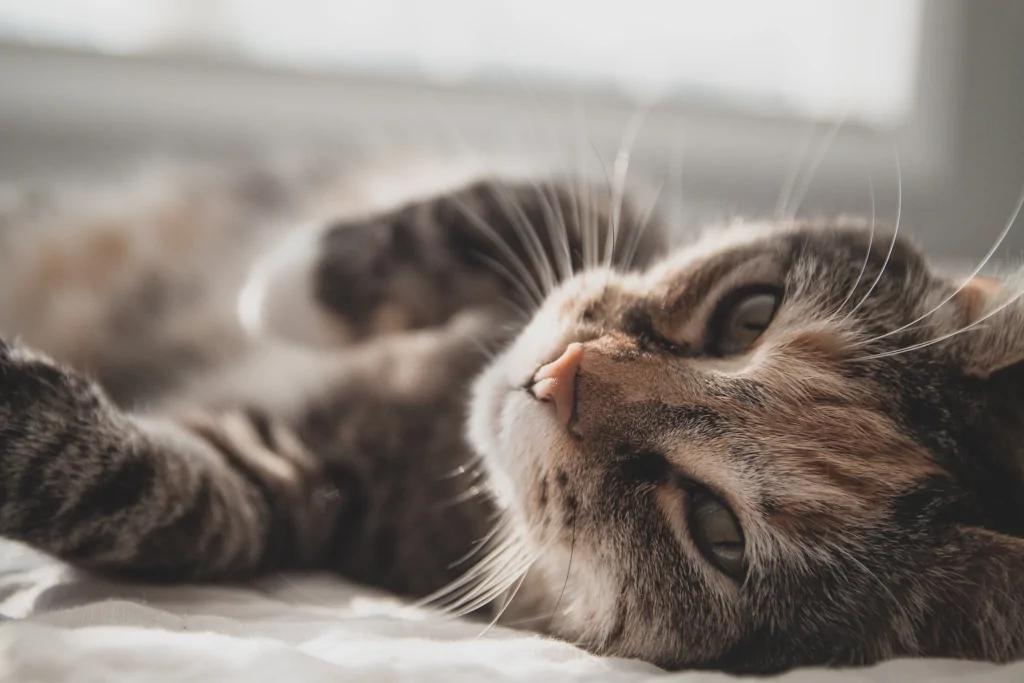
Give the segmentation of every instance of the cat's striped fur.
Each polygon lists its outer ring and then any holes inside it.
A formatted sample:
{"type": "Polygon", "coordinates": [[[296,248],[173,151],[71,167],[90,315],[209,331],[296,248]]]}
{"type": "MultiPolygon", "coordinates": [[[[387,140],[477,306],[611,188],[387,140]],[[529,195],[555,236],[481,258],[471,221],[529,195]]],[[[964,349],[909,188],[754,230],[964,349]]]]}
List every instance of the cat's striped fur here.
{"type": "Polygon", "coordinates": [[[494,603],[523,576],[525,585],[508,614],[540,616],[534,625],[598,651],[644,658],[659,664],[764,672],[801,664],[859,664],[905,654],[1003,659],[1024,655],[1024,530],[1020,382],[1024,319],[1013,286],[965,286],[932,273],[914,248],[855,222],[755,225],[720,231],[665,258],[658,225],[605,189],[568,180],[477,180],[371,212],[340,214],[339,185],[330,175],[206,179],[144,208],[27,202],[6,209],[0,263],[0,415],[0,532],[88,569],[146,581],[238,580],[269,570],[324,568],[410,596],[437,594],[460,612],[494,603]],[[707,351],[708,321],[730,292],[751,284],[776,286],[785,296],[769,328],[749,352],[722,358],[707,351]],[[744,530],[746,574],[739,583],[714,568],[694,545],[684,480],[698,482],[727,502],[744,530]],[[537,369],[572,345],[581,344],[568,428],[527,390],[537,369]],[[457,582],[481,540],[473,581],[457,582]],[[942,343],[901,350],[948,335],[942,343]]]}

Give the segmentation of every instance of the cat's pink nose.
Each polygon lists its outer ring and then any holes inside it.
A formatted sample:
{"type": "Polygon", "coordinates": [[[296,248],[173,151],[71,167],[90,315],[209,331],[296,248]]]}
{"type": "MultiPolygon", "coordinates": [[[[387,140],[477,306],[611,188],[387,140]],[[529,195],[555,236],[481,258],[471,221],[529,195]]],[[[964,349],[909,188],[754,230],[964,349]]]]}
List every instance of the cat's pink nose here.
{"type": "Polygon", "coordinates": [[[533,383],[530,388],[532,394],[539,400],[554,403],[557,419],[564,424],[568,424],[574,412],[576,397],[575,381],[583,357],[584,349],[581,343],[574,343],[569,345],[560,357],[554,361],[541,367],[533,377],[533,383]]]}

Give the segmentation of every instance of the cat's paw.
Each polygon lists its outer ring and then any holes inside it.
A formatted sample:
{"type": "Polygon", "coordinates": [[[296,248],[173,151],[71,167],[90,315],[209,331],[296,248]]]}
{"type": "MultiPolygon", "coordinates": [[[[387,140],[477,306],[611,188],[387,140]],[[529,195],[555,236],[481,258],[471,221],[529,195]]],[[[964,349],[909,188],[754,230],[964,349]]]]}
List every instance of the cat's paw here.
{"type": "Polygon", "coordinates": [[[2,341],[0,345],[0,535],[24,542],[47,551],[57,548],[64,532],[57,521],[66,504],[81,495],[77,483],[95,469],[96,454],[105,454],[102,436],[114,423],[110,418],[114,413],[96,385],[86,377],[21,344],[2,341]]]}
{"type": "Polygon", "coordinates": [[[99,388],[85,376],[62,366],[46,356],[25,346],[0,339],[0,459],[35,448],[54,435],[86,424],[106,408],[106,402],[99,388]]]}
{"type": "Polygon", "coordinates": [[[357,221],[350,224],[326,224],[297,229],[253,265],[237,302],[237,312],[244,328],[256,336],[267,336],[305,345],[333,347],[361,341],[373,336],[399,333],[440,323],[447,317],[441,314],[443,298],[434,288],[428,275],[419,272],[407,255],[409,247],[395,242],[387,223],[357,221]]]}
{"type": "Polygon", "coordinates": [[[321,236],[326,227],[321,225],[312,225],[295,229],[253,264],[237,300],[236,311],[243,328],[252,336],[270,338],[313,347],[335,347],[354,341],[354,334],[344,318],[325,308],[318,302],[316,290],[317,266],[321,251],[321,236]]]}

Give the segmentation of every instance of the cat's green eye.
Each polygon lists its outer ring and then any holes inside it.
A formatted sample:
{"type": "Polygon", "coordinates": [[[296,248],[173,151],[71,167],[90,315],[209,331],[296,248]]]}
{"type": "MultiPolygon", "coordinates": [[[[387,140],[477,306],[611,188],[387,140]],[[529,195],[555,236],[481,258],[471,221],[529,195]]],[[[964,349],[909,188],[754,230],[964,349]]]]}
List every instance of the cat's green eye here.
{"type": "Polygon", "coordinates": [[[773,288],[757,287],[740,290],[726,297],[712,318],[708,348],[713,355],[724,356],[745,353],[765,331],[773,320],[781,299],[781,293],[773,288]]]}
{"type": "Polygon", "coordinates": [[[746,572],[744,535],[735,517],[728,507],[711,494],[703,490],[690,492],[691,498],[689,517],[689,525],[695,544],[710,564],[737,581],[742,580],[746,572]]]}

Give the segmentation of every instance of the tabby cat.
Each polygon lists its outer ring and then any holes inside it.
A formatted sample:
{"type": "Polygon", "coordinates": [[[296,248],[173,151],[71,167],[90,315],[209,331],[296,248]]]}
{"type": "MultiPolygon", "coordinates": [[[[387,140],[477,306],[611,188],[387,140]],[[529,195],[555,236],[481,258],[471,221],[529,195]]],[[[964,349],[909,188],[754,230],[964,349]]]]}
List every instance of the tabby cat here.
{"type": "Polygon", "coordinates": [[[800,665],[861,665],[896,656],[940,656],[1006,661],[1024,654],[1024,309],[1013,281],[947,278],[931,270],[915,247],[865,221],[753,223],[713,230],[688,247],[666,250],[658,220],[602,187],[573,179],[484,177],[359,213],[338,213],[345,182],[315,174],[200,176],[174,190],[65,193],[8,197],[0,231],[0,449],[0,533],[90,571],[144,581],[237,581],[268,571],[324,569],[461,613],[534,628],[600,653],[645,659],[662,666],[765,673],[800,665]]]}

